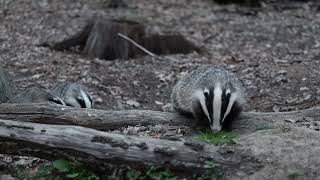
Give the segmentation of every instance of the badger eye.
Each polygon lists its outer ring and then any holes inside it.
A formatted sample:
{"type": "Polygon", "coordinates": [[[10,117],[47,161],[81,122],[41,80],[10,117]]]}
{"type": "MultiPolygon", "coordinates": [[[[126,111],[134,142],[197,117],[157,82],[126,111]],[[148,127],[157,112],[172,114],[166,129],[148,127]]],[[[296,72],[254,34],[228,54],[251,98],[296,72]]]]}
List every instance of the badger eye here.
{"type": "Polygon", "coordinates": [[[208,98],[210,94],[209,90],[207,89],[206,88],[203,92],[205,97],[208,98]]]}
{"type": "Polygon", "coordinates": [[[86,108],[86,105],[84,99],[80,98],[77,98],[78,103],[80,104],[81,108],[86,108]]]}

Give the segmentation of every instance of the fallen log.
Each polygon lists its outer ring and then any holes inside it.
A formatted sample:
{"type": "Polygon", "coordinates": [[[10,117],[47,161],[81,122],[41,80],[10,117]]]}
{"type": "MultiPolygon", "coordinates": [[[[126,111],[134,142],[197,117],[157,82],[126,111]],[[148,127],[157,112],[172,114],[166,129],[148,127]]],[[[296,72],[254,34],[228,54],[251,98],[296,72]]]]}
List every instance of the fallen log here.
{"type": "Polygon", "coordinates": [[[76,125],[101,130],[112,130],[127,126],[146,125],[166,124],[175,125],[184,125],[191,126],[195,124],[194,120],[180,115],[176,113],[172,113],[146,110],[131,110],[119,111],[109,110],[87,109],[82,109],[62,106],[48,103],[42,104],[0,104],[0,118],[3,119],[13,120],[46,124],[71,125],[76,125]]]}
{"type": "MultiPolygon", "coordinates": [[[[146,110],[125,110],[121,111],[90,109],[80,109],[51,104],[0,104],[0,118],[3,119],[46,124],[75,125],[101,130],[113,130],[123,127],[141,125],[148,126],[146,125],[167,124],[174,125],[195,126],[196,122],[192,118],[188,118],[179,114],[170,112],[165,112],[146,110]]],[[[295,125],[295,123],[289,123],[287,122],[308,121],[315,121],[320,120],[320,107],[314,107],[309,109],[287,112],[271,112],[267,113],[263,112],[243,112],[241,116],[232,123],[232,130],[241,133],[246,133],[255,131],[261,127],[272,125],[295,125]]]]}
{"type": "Polygon", "coordinates": [[[213,170],[216,175],[221,176],[228,172],[232,172],[236,169],[240,169],[243,165],[247,164],[255,168],[260,167],[259,162],[248,158],[250,153],[246,151],[242,152],[235,152],[224,148],[211,145],[204,143],[192,141],[173,141],[143,137],[138,137],[104,132],[78,126],[56,125],[52,125],[4,120],[0,119],[0,145],[1,153],[10,154],[32,156],[48,159],[48,160],[57,158],[76,159],[94,167],[103,172],[105,167],[103,163],[126,164],[135,167],[144,167],[151,164],[155,166],[167,167],[173,170],[182,171],[186,173],[200,173],[208,169],[205,163],[210,162],[214,164],[213,170]]]}

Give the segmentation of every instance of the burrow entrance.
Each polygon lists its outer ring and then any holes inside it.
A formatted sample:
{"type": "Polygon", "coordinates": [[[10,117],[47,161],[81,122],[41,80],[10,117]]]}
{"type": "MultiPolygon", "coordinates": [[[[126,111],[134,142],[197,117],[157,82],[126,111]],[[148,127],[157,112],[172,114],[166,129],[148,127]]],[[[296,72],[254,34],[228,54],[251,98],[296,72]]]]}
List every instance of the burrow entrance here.
{"type": "Polygon", "coordinates": [[[145,55],[146,53],[129,41],[119,36],[119,32],[151,52],[158,55],[165,54],[176,54],[181,53],[186,54],[195,51],[200,52],[199,48],[179,34],[171,34],[163,35],[146,33],[145,26],[137,22],[125,20],[109,20],[99,19],[94,21],[88,22],[86,26],[78,33],[73,36],[62,41],[52,44],[44,43],[43,46],[48,46],[55,50],[63,51],[68,50],[76,51],[83,54],[91,57],[95,57],[108,60],[132,58],[141,55],[145,55]]]}

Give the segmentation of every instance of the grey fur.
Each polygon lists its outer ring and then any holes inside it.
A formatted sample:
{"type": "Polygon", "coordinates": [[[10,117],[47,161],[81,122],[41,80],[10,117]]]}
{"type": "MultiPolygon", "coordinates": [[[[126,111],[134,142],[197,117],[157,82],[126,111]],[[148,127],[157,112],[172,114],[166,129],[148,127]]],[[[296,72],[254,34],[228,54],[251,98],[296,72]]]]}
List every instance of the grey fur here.
{"type": "Polygon", "coordinates": [[[244,93],[244,89],[241,82],[236,76],[236,75],[219,66],[213,65],[202,65],[193,71],[187,74],[187,75],[177,82],[173,89],[171,96],[171,102],[174,110],[178,112],[183,114],[194,115],[193,102],[193,95],[196,90],[200,89],[204,89],[210,87],[215,87],[216,83],[220,83],[221,89],[227,89],[230,84],[234,87],[233,91],[238,91],[238,96],[237,103],[242,106],[245,102],[244,93]]]}
{"type": "Polygon", "coordinates": [[[32,88],[24,91],[11,98],[8,102],[9,103],[39,103],[50,102],[58,104],[65,105],[65,103],[58,97],[50,93],[40,89],[36,88],[32,88]]]}
{"type": "Polygon", "coordinates": [[[61,98],[65,102],[67,106],[77,107],[80,108],[91,108],[92,106],[92,98],[88,91],[86,87],[78,83],[75,83],[66,82],[62,83],[59,83],[54,86],[49,92],[61,98]],[[88,97],[90,101],[90,106],[88,107],[87,105],[85,106],[82,105],[78,102],[85,100],[85,96],[84,98],[82,93],[81,95],[81,91],[85,93],[83,94],[88,97]]]}

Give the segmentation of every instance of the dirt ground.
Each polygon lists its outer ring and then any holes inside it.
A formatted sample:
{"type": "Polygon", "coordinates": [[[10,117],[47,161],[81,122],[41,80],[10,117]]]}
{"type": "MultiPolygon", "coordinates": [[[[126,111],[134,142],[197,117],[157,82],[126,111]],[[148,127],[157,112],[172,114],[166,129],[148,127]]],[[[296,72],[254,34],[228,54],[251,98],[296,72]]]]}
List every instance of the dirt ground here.
{"type": "MultiPolygon", "coordinates": [[[[234,5],[220,6],[209,0],[192,1],[188,0],[160,0],[151,2],[147,0],[133,0],[127,1],[129,7],[114,9],[108,8],[103,0],[67,0],[17,0],[13,1],[3,0],[0,5],[0,62],[7,73],[9,81],[15,88],[17,92],[30,87],[38,87],[48,89],[58,81],[77,81],[87,86],[93,96],[94,108],[119,110],[130,109],[141,109],[162,110],[163,106],[170,102],[169,98],[173,84],[176,80],[201,64],[217,64],[222,65],[236,73],[247,89],[247,100],[246,111],[287,111],[299,109],[303,109],[317,105],[320,99],[320,60],[320,4],[315,1],[301,2],[291,2],[265,3],[259,8],[242,7],[234,5]],[[38,46],[41,42],[52,41],[60,41],[78,32],[84,26],[85,20],[100,16],[114,18],[124,18],[141,22],[154,32],[163,33],[173,32],[180,33],[203,50],[203,53],[178,54],[162,56],[162,60],[144,56],[133,59],[121,59],[110,61],[92,58],[70,52],[55,51],[48,48],[38,46]]],[[[298,122],[301,126],[306,127],[319,131],[320,123],[307,122],[298,122]]]]}

